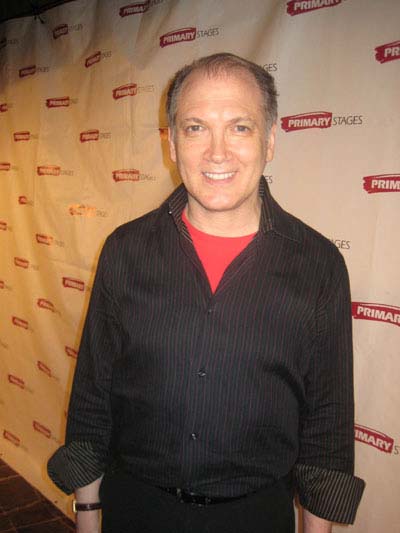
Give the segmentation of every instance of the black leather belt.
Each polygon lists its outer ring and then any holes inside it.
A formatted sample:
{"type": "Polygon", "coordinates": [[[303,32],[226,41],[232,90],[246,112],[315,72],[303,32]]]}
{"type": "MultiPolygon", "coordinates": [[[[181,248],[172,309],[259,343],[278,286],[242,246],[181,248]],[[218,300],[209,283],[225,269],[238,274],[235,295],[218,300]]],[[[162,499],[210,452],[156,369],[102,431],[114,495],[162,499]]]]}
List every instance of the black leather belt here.
{"type": "Polygon", "coordinates": [[[158,487],[162,490],[176,497],[179,502],[184,503],[189,503],[204,506],[230,502],[236,500],[243,498],[247,496],[247,494],[242,495],[234,497],[209,497],[186,491],[180,488],[174,487],[158,487]]]}

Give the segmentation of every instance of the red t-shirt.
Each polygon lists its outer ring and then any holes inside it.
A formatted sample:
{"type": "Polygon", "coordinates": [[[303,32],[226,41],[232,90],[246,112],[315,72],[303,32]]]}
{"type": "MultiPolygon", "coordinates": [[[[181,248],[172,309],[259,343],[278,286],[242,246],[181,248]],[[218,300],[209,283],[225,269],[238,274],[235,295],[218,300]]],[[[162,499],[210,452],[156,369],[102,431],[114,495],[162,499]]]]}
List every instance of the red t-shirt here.
{"type": "Polygon", "coordinates": [[[237,237],[224,237],[211,235],[203,232],[194,227],[188,220],[184,212],[182,212],[182,219],[187,227],[193,242],[196,251],[207,275],[212,291],[215,292],[224,272],[231,262],[235,259],[254,237],[255,233],[249,235],[237,237]]]}

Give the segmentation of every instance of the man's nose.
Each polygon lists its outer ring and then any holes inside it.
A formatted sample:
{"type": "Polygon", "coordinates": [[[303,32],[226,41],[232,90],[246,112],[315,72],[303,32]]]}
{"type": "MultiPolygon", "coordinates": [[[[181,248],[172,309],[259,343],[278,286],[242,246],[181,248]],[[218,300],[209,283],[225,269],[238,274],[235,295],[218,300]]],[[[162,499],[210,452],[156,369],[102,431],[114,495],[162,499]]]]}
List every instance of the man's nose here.
{"type": "Polygon", "coordinates": [[[224,132],[213,132],[210,140],[210,144],[208,150],[208,157],[211,161],[216,163],[220,163],[228,159],[229,159],[229,151],[225,137],[224,132]]]}

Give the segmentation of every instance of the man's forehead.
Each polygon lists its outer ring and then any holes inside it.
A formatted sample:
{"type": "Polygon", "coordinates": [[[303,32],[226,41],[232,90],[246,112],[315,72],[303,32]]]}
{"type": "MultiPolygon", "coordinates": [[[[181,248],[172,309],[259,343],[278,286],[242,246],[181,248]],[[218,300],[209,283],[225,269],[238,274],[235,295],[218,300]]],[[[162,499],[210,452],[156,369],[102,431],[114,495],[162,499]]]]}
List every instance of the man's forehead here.
{"type": "MultiPolygon", "coordinates": [[[[238,88],[238,83],[248,86],[237,92],[251,98],[248,91],[253,89],[256,94],[257,92],[262,102],[262,96],[260,88],[256,80],[252,74],[242,67],[219,70],[215,72],[204,69],[198,69],[189,74],[183,83],[177,99],[177,106],[184,105],[190,102],[194,92],[199,91],[203,89],[203,96],[205,100],[209,97],[208,88],[212,88],[216,81],[220,88],[226,87],[228,93],[234,87],[238,88]]],[[[224,92],[220,92],[221,98],[224,96],[224,92]]]]}
{"type": "Polygon", "coordinates": [[[181,92],[182,92],[193,84],[201,82],[219,81],[228,85],[238,80],[244,81],[253,85],[256,89],[259,88],[256,80],[252,73],[243,67],[237,67],[226,68],[220,67],[217,71],[204,68],[194,69],[183,82],[181,92]]]}

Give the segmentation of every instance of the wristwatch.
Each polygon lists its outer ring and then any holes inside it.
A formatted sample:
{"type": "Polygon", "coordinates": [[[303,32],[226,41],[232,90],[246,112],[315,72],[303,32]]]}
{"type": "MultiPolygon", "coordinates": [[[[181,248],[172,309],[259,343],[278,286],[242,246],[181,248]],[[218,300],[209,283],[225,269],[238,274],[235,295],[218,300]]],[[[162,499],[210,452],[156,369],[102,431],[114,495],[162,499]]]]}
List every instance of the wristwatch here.
{"type": "Polygon", "coordinates": [[[74,499],[72,503],[72,509],[75,514],[79,511],[89,511],[101,509],[101,502],[87,503],[82,503],[78,502],[74,499]]]}

